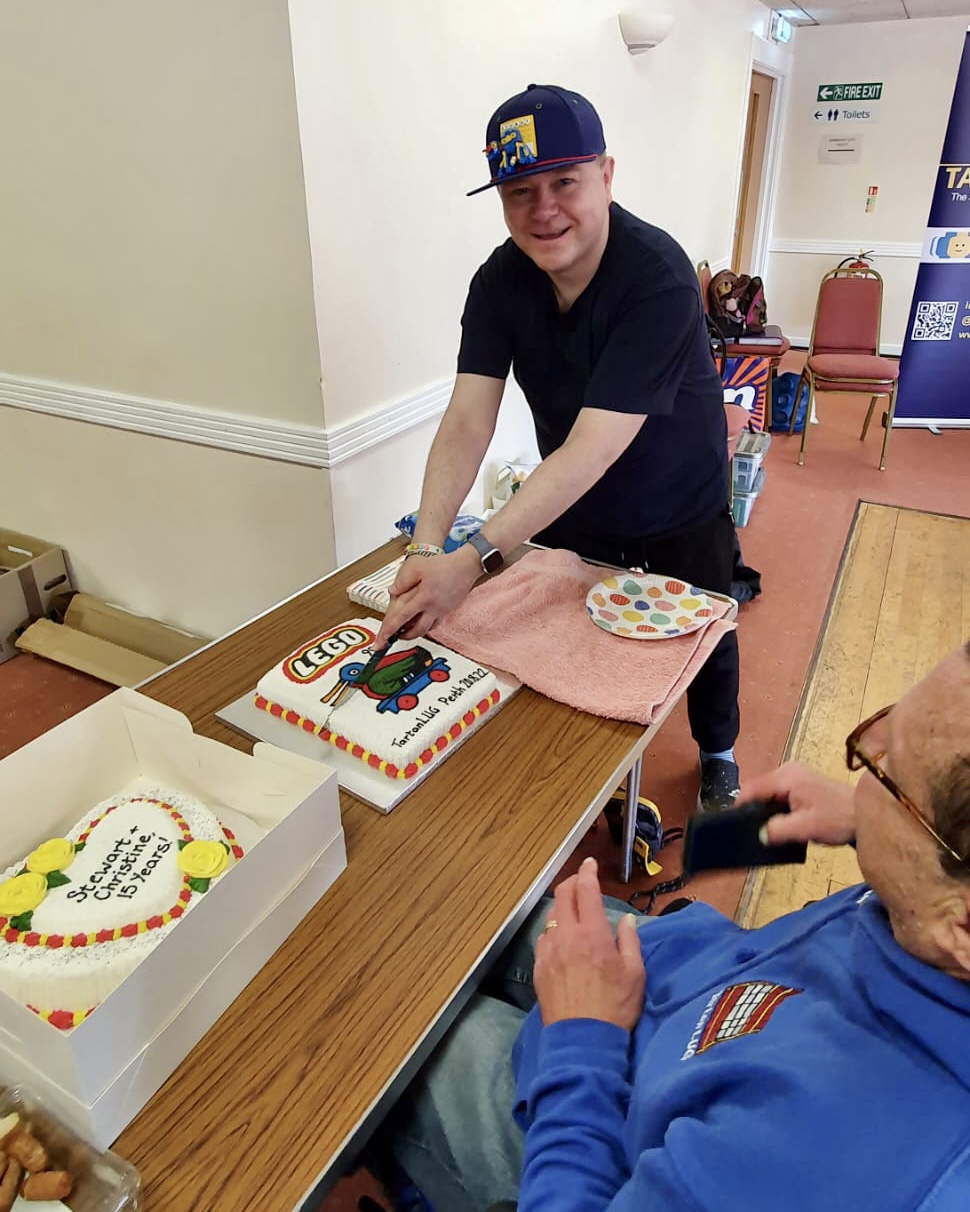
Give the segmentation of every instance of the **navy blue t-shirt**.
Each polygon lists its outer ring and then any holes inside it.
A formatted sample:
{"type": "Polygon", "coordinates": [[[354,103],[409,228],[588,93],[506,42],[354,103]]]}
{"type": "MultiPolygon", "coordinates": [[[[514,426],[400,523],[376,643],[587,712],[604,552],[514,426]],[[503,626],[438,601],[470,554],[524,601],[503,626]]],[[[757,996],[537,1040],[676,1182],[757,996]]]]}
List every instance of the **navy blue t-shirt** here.
{"type": "Polygon", "coordinates": [[[646,415],[646,420],[628,448],[604,474],[560,519],[555,532],[575,536],[574,548],[582,549],[584,537],[621,542],[684,530],[711,520],[728,505],[727,440],[722,384],[712,358],[695,273],[685,253],[669,234],[636,218],[614,203],[610,209],[610,232],[602,260],[591,282],[566,313],[560,313],[550,278],[508,239],[479,269],[472,280],[462,319],[458,372],[506,379],[511,369],[533,413],[539,450],[544,458],[562,446],[582,407],[646,415]]]}

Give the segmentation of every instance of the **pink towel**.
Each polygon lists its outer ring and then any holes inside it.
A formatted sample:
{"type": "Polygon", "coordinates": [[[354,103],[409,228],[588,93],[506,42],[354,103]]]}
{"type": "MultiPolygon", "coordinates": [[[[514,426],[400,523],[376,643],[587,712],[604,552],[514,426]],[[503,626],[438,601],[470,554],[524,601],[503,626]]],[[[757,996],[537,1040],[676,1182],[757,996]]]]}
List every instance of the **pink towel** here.
{"type": "Polygon", "coordinates": [[[712,598],[716,613],[714,620],[688,635],[658,640],[643,641],[615,636],[594,625],[584,605],[590,587],[616,571],[588,564],[571,552],[560,550],[531,551],[501,575],[474,588],[463,604],[439,622],[431,638],[471,659],[507,672],[543,695],[595,715],[644,724],[652,723],[670,699],[678,697],[719,641],[735,624],[722,618],[729,605],[712,598]]]}

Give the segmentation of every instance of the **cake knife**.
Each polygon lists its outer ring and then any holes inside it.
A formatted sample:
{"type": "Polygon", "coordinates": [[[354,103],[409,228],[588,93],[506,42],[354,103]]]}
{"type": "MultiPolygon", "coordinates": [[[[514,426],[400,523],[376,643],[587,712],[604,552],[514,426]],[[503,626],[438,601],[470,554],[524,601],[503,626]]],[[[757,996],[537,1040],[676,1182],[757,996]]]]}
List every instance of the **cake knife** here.
{"type": "Polygon", "coordinates": [[[324,726],[328,726],[330,717],[335,709],[358,688],[365,685],[377,666],[380,660],[403,634],[414,620],[411,619],[394,632],[383,646],[375,650],[355,679],[345,684],[333,701],[324,726]]]}

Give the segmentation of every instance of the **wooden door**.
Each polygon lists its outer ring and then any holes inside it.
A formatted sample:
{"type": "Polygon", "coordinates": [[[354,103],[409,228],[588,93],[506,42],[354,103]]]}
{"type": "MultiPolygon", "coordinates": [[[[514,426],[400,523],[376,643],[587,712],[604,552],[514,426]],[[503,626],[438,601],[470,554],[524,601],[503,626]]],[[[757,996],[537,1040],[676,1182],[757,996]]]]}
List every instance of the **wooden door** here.
{"type": "Polygon", "coordinates": [[[772,91],[774,82],[770,76],[752,71],[742,159],[741,176],[737,205],[731,266],[738,273],[750,272],[752,250],[760,203],[763,194],[762,183],[772,91]]]}

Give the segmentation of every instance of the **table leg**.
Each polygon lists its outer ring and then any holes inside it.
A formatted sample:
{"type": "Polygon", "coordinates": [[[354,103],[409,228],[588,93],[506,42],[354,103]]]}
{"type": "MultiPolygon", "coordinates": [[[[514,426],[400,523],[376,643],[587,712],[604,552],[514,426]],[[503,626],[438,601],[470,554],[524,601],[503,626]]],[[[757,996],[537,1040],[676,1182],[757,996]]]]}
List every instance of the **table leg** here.
{"type": "Polygon", "coordinates": [[[631,876],[639,791],[642,765],[642,758],[638,757],[631,768],[626,783],[623,816],[622,866],[621,881],[627,884],[631,876]]]}

